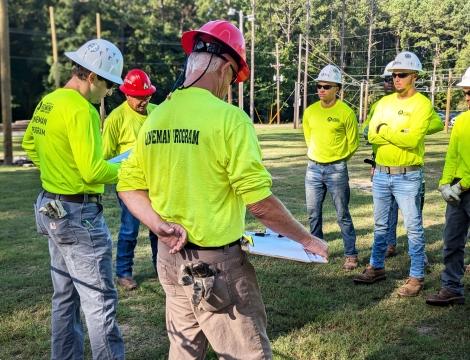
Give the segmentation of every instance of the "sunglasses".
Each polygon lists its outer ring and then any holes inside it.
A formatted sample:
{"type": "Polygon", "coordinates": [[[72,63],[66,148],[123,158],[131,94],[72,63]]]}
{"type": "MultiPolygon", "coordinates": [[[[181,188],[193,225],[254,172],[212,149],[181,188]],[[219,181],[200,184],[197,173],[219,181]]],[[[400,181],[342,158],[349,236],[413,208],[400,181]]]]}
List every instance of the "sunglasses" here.
{"type": "Polygon", "coordinates": [[[397,77],[401,79],[407,78],[409,76],[413,74],[416,74],[414,73],[392,73],[392,77],[395,79],[397,77]]]}
{"type": "Polygon", "coordinates": [[[316,87],[318,90],[322,89],[322,88],[326,90],[330,90],[332,88],[337,86],[329,85],[323,85],[317,84],[316,87]]]}
{"type": "Polygon", "coordinates": [[[106,87],[108,90],[113,88],[113,87],[115,83],[98,75],[97,74],[97,79],[100,81],[105,81],[106,85],[106,87]]]}
{"type": "Polygon", "coordinates": [[[393,80],[392,76],[385,76],[384,78],[384,82],[387,83],[393,82],[393,80]]]}
{"type": "Polygon", "coordinates": [[[465,95],[470,96],[470,90],[466,92],[462,90],[464,94],[465,95]]]}
{"type": "Polygon", "coordinates": [[[132,97],[141,102],[148,101],[152,98],[152,95],[146,96],[132,96],[128,95],[131,97],[132,97]]]}

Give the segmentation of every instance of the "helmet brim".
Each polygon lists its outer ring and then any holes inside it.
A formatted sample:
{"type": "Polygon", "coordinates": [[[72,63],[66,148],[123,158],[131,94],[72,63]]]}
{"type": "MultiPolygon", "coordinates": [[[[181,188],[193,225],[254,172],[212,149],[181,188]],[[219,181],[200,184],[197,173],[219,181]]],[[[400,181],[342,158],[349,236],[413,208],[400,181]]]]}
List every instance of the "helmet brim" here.
{"type": "Polygon", "coordinates": [[[70,59],[85,68],[102,77],[119,85],[123,84],[123,80],[120,77],[112,75],[105,71],[97,68],[90,68],[90,64],[85,61],[76,54],[76,52],[65,52],[65,55],[70,59]]]}
{"type": "MultiPolygon", "coordinates": [[[[183,34],[181,40],[182,46],[187,55],[191,54],[194,46],[194,40],[196,36],[204,34],[213,37],[213,34],[205,31],[195,30],[191,30],[193,31],[188,31],[183,34]]],[[[250,72],[247,64],[245,60],[237,54],[237,58],[235,59],[239,65],[238,76],[234,83],[243,82],[249,78],[250,72]]],[[[217,39],[218,42],[222,43],[227,47],[231,48],[231,46],[223,41],[219,39],[217,39]]],[[[235,49],[232,53],[236,54],[235,49]]],[[[232,57],[234,55],[230,54],[232,57]]]]}
{"type": "Polygon", "coordinates": [[[151,87],[145,90],[134,90],[127,88],[126,88],[124,84],[123,84],[119,86],[120,91],[127,95],[134,96],[148,96],[153,94],[156,90],[155,86],[151,85],[151,87]]]}

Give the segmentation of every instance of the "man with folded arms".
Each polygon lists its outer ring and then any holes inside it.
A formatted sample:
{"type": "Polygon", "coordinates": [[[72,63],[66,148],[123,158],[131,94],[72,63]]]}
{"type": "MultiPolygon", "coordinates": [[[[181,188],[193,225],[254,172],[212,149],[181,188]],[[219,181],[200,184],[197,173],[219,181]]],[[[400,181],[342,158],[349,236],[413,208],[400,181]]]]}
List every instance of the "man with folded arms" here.
{"type": "Polygon", "coordinates": [[[427,132],[433,110],[430,101],[416,90],[415,85],[418,75],[423,73],[421,63],[415,54],[406,51],[397,55],[391,69],[396,93],[382,98],[378,103],[370,123],[368,137],[376,156],[376,167],[373,178],[374,224],[374,240],[370,262],[362,274],[354,276],[354,283],[367,284],[386,279],[384,263],[387,246],[387,236],[389,229],[389,213],[393,198],[397,202],[403,217],[408,236],[409,252],[411,259],[410,276],[397,292],[400,296],[417,296],[424,284],[424,254],[425,242],[420,205],[421,199],[420,195],[424,150],[424,138],[427,132]]]}

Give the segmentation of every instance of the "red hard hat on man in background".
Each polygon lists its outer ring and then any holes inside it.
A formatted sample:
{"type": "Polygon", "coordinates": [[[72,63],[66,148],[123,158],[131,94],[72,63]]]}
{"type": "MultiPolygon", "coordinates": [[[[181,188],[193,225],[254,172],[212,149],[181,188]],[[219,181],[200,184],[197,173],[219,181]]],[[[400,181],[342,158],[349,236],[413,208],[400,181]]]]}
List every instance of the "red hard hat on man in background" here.
{"type": "Polygon", "coordinates": [[[119,88],[124,94],[136,97],[139,96],[148,96],[153,94],[157,90],[151,83],[149,76],[143,71],[139,69],[134,69],[129,71],[124,80],[124,82],[119,88]]]}
{"type": "Polygon", "coordinates": [[[238,71],[238,77],[234,82],[242,82],[248,79],[250,71],[246,62],[246,47],[244,37],[238,28],[230,22],[221,20],[215,20],[207,23],[198,30],[189,31],[184,33],[181,40],[182,46],[188,56],[194,49],[195,41],[206,35],[208,35],[217,41],[222,47],[224,51],[232,56],[239,66],[238,71]]]}

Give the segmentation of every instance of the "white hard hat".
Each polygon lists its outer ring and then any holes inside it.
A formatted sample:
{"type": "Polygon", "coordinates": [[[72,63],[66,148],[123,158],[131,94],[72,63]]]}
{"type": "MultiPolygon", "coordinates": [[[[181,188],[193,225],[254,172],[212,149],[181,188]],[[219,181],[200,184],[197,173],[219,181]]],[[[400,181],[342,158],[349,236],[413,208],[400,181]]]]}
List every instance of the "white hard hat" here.
{"type": "Polygon", "coordinates": [[[392,68],[394,61],[390,61],[392,62],[388,63],[384,70],[384,73],[380,76],[383,78],[387,76],[392,76],[392,71],[390,69],[392,68]]]}
{"type": "Polygon", "coordinates": [[[342,78],[340,70],[335,66],[333,65],[327,65],[321,70],[319,75],[318,76],[315,80],[316,81],[324,81],[337,83],[342,85],[342,78]]]}
{"type": "Polygon", "coordinates": [[[409,51],[405,51],[398,54],[395,59],[389,71],[402,70],[412,70],[417,71],[420,75],[425,73],[422,69],[422,65],[420,61],[417,56],[413,53],[409,51]]]}
{"type": "Polygon", "coordinates": [[[462,81],[457,84],[456,86],[463,87],[470,87],[470,68],[468,68],[465,73],[463,77],[462,76],[462,81]]]}
{"type": "Polygon", "coordinates": [[[118,84],[123,84],[121,77],[123,66],[123,58],[119,49],[109,41],[101,39],[95,39],[89,41],[83,45],[75,52],[66,52],[65,55],[73,61],[96,74],[106,79],[118,84]]]}

